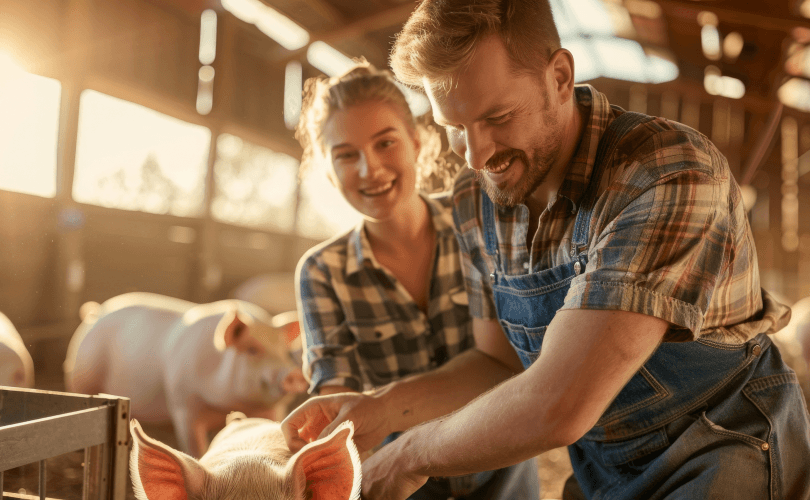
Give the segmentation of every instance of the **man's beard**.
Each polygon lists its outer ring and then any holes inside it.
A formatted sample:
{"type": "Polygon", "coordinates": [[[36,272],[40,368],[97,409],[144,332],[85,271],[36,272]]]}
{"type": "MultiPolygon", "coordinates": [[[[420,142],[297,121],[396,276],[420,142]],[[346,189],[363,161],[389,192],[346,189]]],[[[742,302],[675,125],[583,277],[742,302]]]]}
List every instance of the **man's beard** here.
{"type": "Polygon", "coordinates": [[[495,160],[488,162],[488,166],[499,166],[503,161],[496,163],[496,160],[514,158],[514,161],[521,161],[525,167],[523,173],[514,186],[503,190],[499,189],[486,174],[486,170],[474,170],[477,180],[491,200],[496,204],[507,207],[512,207],[524,202],[526,198],[540,186],[546,178],[552,167],[552,159],[555,155],[547,149],[545,155],[542,148],[533,149],[530,159],[524,151],[514,150],[499,154],[495,160]]]}

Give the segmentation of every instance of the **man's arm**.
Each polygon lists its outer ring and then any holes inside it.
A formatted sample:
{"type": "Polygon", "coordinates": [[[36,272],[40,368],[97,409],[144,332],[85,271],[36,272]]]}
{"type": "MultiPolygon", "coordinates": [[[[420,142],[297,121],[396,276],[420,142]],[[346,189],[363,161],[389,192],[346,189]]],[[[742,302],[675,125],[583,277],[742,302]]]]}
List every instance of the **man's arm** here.
{"type": "Polygon", "coordinates": [[[355,427],[355,441],[362,452],[376,445],[391,432],[403,431],[413,426],[454,411],[471,401],[482,393],[523,370],[519,359],[503,333],[498,321],[473,319],[473,331],[477,346],[455,357],[435,370],[406,378],[365,394],[341,394],[310,399],[287,417],[282,425],[289,448],[295,451],[307,443],[329,433],[344,420],[353,420],[355,427]]]}
{"type": "Polygon", "coordinates": [[[499,468],[520,462],[548,450],[575,442],[592,427],[621,389],[656,349],[669,324],[657,318],[623,311],[563,310],[558,313],[547,330],[542,351],[537,361],[525,372],[508,380],[455,413],[414,428],[369,459],[364,466],[364,498],[406,498],[414,477],[456,475],[499,468]]]}

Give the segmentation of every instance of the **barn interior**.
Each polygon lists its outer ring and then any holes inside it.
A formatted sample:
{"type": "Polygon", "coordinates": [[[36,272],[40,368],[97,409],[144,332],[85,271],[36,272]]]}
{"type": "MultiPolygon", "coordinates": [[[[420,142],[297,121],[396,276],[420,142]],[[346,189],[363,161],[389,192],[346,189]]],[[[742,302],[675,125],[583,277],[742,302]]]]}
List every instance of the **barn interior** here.
{"type": "MultiPolygon", "coordinates": [[[[300,114],[302,82],[311,77],[338,74],[355,57],[385,68],[394,37],[417,4],[411,0],[181,0],[0,0],[0,310],[15,325],[34,361],[37,390],[65,391],[62,368],[69,340],[80,323],[80,305],[134,291],[151,292],[199,303],[246,296],[275,315],[294,310],[293,271],[305,250],[356,224],[359,218],[319,171],[297,176],[302,151],[292,132],[300,114]]],[[[677,120],[702,132],[719,147],[742,189],[758,255],[762,287],[795,308],[794,318],[810,310],[810,21],[810,0],[551,0],[563,45],[574,54],[578,83],[590,83],[623,108],[677,120]]],[[[544,498],[558,498],[565,475],[565,453],[554,449],[540,461],[544,498]]],[[[788,328],[776,336],[807,389],[810,382],[793,329],[788,328]]],[[[416,91],[410,97],[413,110],[431,121],[429,105],[416,91]]]]}

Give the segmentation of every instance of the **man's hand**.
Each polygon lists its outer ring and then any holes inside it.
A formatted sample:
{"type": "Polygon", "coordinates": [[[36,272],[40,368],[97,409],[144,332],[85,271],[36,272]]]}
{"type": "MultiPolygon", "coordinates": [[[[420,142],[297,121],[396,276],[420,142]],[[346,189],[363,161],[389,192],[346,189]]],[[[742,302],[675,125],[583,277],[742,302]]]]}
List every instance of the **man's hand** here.
{"type": "Polygon", "coordinates": [[[408,457],[407,453],[403,453],[401,445],[406,442],[407,437],[403,436],[382,448],[364,462],[362,478],[362,500],[405,500],[427,482],[428,478],[408,471],[405,463],[408,457]]]}
{"type": "Polygon", "coordinates": [[[349,420],[354,424],[354,440],[361,453],[374,447],[393,431],[386,426],[389,421],[385,407],[381,400],[371,395],[360,393],[340,393],[335,395],[321,396],[310,399],[290,413],[282,423],[282,430],[289,449],[294,452],[311,442],[328,435],[342,422],[349,420]]]}

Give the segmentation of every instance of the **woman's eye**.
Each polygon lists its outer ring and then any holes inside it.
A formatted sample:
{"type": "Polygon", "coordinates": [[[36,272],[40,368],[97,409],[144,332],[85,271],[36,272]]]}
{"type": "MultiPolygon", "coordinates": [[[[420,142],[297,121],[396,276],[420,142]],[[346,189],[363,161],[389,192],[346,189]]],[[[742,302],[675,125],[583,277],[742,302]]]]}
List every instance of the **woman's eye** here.
{"type": "Polygon", "coordinates": [[[342,152],[335,155],[334,154],[334,159],[337,160],[345,160],[350,159],[354,156],[354,152],[342,152]]]}
{"type": "Polygon", "coordinates": [[[389,147],[395,143],[395,141],[388,139],[380,141],[379,145],[381,148],[385,148],[389,147]]]}

